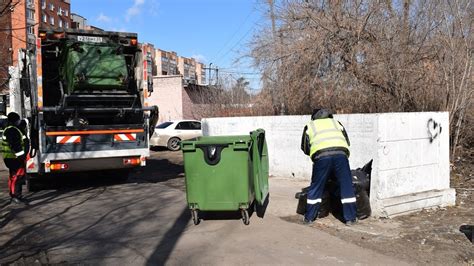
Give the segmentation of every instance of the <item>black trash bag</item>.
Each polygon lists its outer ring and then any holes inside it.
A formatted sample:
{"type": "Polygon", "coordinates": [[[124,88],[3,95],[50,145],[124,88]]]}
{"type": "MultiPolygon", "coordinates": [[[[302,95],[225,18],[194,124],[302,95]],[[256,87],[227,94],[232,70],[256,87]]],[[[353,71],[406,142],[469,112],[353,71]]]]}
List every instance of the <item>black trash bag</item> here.
{"type": "Polygon", "coordinates": [[[364,167],[355,169],[356,170],[351,170],[352,180],[354,187],[361,190],[365,190],[369,196],[370,188],[370,181],[372,168],[372,164],[373,160],[372,160],[367,163],[364,167]]]}
{"type": "MultiPolygon", "coordinates": [[[[307,197],[307,191],[309,190],[309,186],[301,189],[301,192],[297,192],[295,195],[295,198],[298,199],[297,211],[297,214],[304,215],[306,211],[307,197]]],[[[318,214],[318,218],[323,218],[329,215],[331,209],[330,206],[330,195],[329,190],[325,190],[323,193],[322,197],[322,201],[320,207],[319,213],[318,214]]]]}
{"type": "Polygon", "coordinates": [[[464,233],[467,238],[472,242],[470,243],[474,243],[474,225],[469,225],[465,224],[467,225],[461,225],[459,231],[460,229],[460,232],[464,233]]]}
{"type": "Polygon", "coordinates": [[[295,198],[298,199],[298,203],[296,212],[298,213],[296,214],[304,215],[306,211],[307,197],[307,192],[309,189],[309,187],[306,187],[301,189],[301,192],[297,192],[295,195],[295,198]]]}
{"type": "Polygon", "coordinates": [[[371,214],[371,212],[370,199],[367,191],[363,190],[358,190],[360,191],[356,191],[356,200],[357,214],[356,214],[358,219],[361,220],[368,218],[371,214]]]}
{"type": "MultiPolygon", "coordinates": [[[[354,190],[356,196],[357,216],[360,220],[365,219],[371,215],[370,197],[370,180],[373,160],[372,160],[362,167],[351,171],[354,190]]],[[[342,217],[342,204],[340,198],[340,192],[336,177],[331,176],[326,183],[321,202],[318,218],[322,218],[328,216],[330,212],[337,217],[342,217]]],[[[296,212],[299,214],[304,215],[306,211],[307,192],[310,188],[305,186],[301,191],[296,193],[294,198],[298,199],[298,204],[296,212]]]]}

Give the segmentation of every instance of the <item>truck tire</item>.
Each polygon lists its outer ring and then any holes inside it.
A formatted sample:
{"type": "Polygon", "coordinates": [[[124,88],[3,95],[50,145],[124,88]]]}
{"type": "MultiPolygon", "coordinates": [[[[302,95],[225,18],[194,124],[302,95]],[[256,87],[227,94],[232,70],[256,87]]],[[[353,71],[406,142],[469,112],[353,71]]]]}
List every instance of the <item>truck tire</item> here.
{"type": "Polygon", "coordinates": [[[179,142],[181,141],[180,139],[176,137],[173,137],[169,139],[167,144],[167,148],[172,151],[178,151],[180,148],[179,142]]]}
{"type": "Polygon", "coordinates": [[[35,177],[31,176],[28,176],[25,181],[26,194],[27,193],[37,192],[39,189],[38,181],[37,181],[35,177]]]}

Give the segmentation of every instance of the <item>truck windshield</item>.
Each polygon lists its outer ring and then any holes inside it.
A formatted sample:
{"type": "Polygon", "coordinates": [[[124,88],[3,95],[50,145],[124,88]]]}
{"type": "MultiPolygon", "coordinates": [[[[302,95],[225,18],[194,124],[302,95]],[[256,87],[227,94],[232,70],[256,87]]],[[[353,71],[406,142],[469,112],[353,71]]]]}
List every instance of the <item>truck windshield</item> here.
{"type": "Polygon", "coordinates": [[[172,124],[172,122],[165,122],[161,124],[156,127],[157,128],[163,129],[166,128],[172,124]]]}

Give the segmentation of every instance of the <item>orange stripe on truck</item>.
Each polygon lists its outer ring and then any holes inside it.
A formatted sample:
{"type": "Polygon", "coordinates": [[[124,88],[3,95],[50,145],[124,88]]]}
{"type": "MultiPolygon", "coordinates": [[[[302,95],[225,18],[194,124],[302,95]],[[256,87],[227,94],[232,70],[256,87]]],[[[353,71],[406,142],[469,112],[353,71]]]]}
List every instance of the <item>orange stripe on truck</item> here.
{"type": "Polygon", "coordinates": [[[142,129],[123,129],[121,130],[92,130],[72,131],[54,131],[46,132],[47,137],[48,136],[52,136],[71,135],[85,135],[102,134],[106,134],[135,133],[141,133],[145,131],[142,129]]]}
{"type": "Polygon", "coordinates": [[[115,134],[114,136],[114,140],[117,141],[135,141],[136,139],[136,135],[135,133],[129,134],[131,133],[127,133],[125,134],[115,134]]]}
{"type": "Polygon", "coordinates": [[[56,142],[59,144],[79,143],[81,143],[81,137],[79,136],[74,136],[70,135],[68,136],[57,136],[56,142]]]}

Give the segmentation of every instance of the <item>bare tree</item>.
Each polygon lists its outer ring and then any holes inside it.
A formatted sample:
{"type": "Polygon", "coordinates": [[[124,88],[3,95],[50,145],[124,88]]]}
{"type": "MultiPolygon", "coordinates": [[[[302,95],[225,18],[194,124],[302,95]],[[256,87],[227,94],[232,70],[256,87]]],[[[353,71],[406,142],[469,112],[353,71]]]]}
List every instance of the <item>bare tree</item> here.
{"type": "Polygon", "coordinates": [[[465,129],[465,125],[470,123],[468,114],[472,111],[472,39],[473,5],[471,0],[435,1],[425,0],[381,1],[353,0],[326,1],[322,0],[290,1],[275,1],[274,19],[253,40],[251,53],[256,67],[263,73],[263,92],[280,95],[289,114],[306,114],[316,105],[328,107],[343,112],[446,111],[450,112],[450,125],[453,147],[452,156],[461,138],[472,138],[472,131],[465,129]],[[275,25],[280,41],[274,41],[271,24],[275,25]]]}

